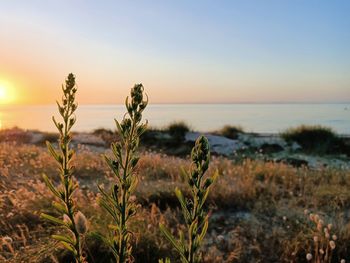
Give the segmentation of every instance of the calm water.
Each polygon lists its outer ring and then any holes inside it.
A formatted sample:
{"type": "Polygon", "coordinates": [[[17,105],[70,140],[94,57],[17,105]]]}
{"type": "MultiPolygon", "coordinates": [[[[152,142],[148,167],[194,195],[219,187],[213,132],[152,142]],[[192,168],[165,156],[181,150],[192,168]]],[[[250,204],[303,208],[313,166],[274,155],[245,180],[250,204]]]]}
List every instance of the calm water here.
{"type": "MultiPolygon", "coordinates": [[[[193,129],[201,131],[211,131],[216,130],[226,124],[241,125],[246,131],[250,131],[268,133],[276,133],[281,131],[286,128],[301,124],[319,124],[329,126],[339,133],[344,134],[350,134],[350,104],[164,104],[154,105],[148,105],[144,115],[149,121],[151,127],[163,127],[172,121],[183,120],[189,124],[193,129]]],[[[51,119],[52,114],[57,116],[57,110],[55,105],[48,106],[0,106],[0,117],[1,127],[4,128],[16,126],[27,129],[36,129],[44,131],[56,131],[51,119]]],[[[78,120],[74,130],[81,131],[90,131],[96,128],[114,128],[114,118],[121,119],[125,111],[124,105],[80,105],[76,114],[78,120]]]]}

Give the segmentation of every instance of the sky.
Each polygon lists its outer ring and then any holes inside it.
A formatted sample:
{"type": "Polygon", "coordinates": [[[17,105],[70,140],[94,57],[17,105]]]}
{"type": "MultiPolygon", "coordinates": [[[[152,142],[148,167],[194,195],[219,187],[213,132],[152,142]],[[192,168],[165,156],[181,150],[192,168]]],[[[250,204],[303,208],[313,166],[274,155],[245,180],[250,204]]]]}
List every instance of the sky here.
{"type": "Polygon", "coordinates": [[[0,103],[25,104],[53,104],[61,93],[60,87],[68,73],[73,72],[76,76],[78,87],[78,103],[83,104],[107,104],[122,103],[135,83],[143,83],[151,103],[207,103],[280,102],[350,102],[350,0],[286,0],[176,1],[132,1],[50,0],[46,1],[30,0],[0,1],[0,103]]]}

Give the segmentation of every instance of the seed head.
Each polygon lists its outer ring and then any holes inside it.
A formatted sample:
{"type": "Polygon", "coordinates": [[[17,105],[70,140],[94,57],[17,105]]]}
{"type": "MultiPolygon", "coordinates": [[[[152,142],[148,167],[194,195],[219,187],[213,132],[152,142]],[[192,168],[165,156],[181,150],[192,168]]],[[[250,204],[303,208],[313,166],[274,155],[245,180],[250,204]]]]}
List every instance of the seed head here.
{"type": "Polygon", "coordinates": [[[5,236],[2,238],[3,242],[10,243],[14,242],[13,241],[12,238],[8,236],[5,236]]]}
{"type": "Polygon", "coordinates": [[[332,238],[334,241],[337,240],[337,236],[335,235],[336,234],[332,235],[332,238]]]}
{"type": "Polygon", "coordinates": [[[87,231],[87,220],[85,216],[82,212],[79,211],[75,214],[74,219],[78,233],[82,235],[86,233],[87,231]]]}
{"type": "Polygon", "coordinates": [[[218,235],[217,238],[218,242],[222,243],[223,242],[225,241],[225,237],[222,235],[218,235]]]}
{"type": "Polygon", "coordinates": [[[311,261],[313,257],[311,253],[309,253],[306,255],[306,259],[309,261],[311,261]]]}
{"type": "Polygon", "coordinates": [[[312,213],[310,213],[309,218],[311,221],[314,221],[315,215],[312,213]]]}
{"type": "Polygon", "coordinates": [[[329,243],[330,246],[332,250],[334,250],[336,246],[334,241],[332,239],[329,243]]]}
{"type": "Polygon", "coordinates": [[[345,259],[343,259],[339,262],[342,263],[346,263],[345,259]]]}
{"type": "Polygon", "coordinates": [[[131,195],[129,200],[131,201],[129,202],[135,202],[137,199],[135,195],[131,195]]]}
{"type": "Polygon", "coordinates": [[[317,223],[318,223],[319,219],[320,221],[319,215],[316,214],[314,217],[314,222],[317,223]]]}

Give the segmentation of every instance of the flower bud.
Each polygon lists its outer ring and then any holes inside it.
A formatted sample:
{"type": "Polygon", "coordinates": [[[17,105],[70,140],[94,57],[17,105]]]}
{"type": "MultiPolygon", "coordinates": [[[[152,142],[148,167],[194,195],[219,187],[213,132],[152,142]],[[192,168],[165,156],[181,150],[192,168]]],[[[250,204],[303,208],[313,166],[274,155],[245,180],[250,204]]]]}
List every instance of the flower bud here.
{"type": "Polygon", "coordinates": [[[79,234],[83,235],[84,234],[87,232],[87,220],[85,216],[82,212],[79,211],[75,214],[74,219],[76,226],[76,228],[79,234]]]}

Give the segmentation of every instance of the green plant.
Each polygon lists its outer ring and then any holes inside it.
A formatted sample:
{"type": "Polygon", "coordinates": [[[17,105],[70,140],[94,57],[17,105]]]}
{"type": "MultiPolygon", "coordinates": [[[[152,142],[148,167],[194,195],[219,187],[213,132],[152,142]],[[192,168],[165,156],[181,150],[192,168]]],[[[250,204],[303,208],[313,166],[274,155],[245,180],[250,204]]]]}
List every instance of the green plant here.
{"type": "Polygon", "coordinates": [[[180,190],[176,188],[175,193],[181,205],[188,233],[187,241],[185,241],[184,233],[179,230],[180,241],[176,240],[175,238],[163,224],[160,224],[160,228],[164,235],[171,243],[180,255],[182,263],[193,263],[201,261],[201,255],[199,250],[204,237],[207,231],[209,222],[208,215],[204,210],[204,204],[208,195],[211,186],[218,176],[217,172],[213,174],[213,176],[205,178],[205,173],[209,166],[210,154],[209,143],[206,137],[200,136],[196,141],[195,145],[192,150],[191,157],[192,161],[189,173],[185,172],[186,179],[191,191],[192,198],[185,198],[180,190]]]}
{"type": "Polygon", "coordinates": [[[170,259],[168,258],[164,259],[159,259],[159,263],[171,263],[170,259]]]}
{"type": "Polygon", "coordinates": [[[297,127],[288,129],[281,134],[282,138],[283,138],[288,142],[296,142],[301,146],[303,150],[307,152],[323,154],[330,153],[339,152],[344,144],[334,131],[330,128],[317,125],[316,126],[302,125],[297,127]]]}
{"type": "Polygon", "coordinates": [[[225,137],[232,139],[237,139],[239,133],[243,133],[244,132],[242,127],[238,126],[226,125],[218,131],[218,135],[219,134],[225,137]]]}
{"type": "Polygon", "coordinates": [[[121,123],[115,120],[118,133],[120,137],[120,142],[114,143],[111,146],[114,157],[114,159],[105,156],[106,161],[116,177],[116,181],[109,194],[100,187],[101,195],[100,204],[112,217],[115,222],[111,225],[112,233],[112,237],[108,238],[103,238],[109,245],[118,262],[131,262],[132,258],[131,254],[132,250],[131,240],[132,234],[128,226],[130,218],[136,214],[135,196],[132,195],[137,185],[138,180],[134,170],[138,162],[139,158],[136,153],[139,143],[139,139],[141,135],[146,129],[147,123],[141,123],[143,110],[147,107],[148,99],[144,101],[143,88],[142,84],[137,84],[131,90],[131,102],[129,102],[127,96],[125,104],[127,109],[127,113],[124,117],[121,123]]]}
{"type": "Polygon", "coordinates": [[[66,248],[73,253],[76,262],[81,263],[86,262],[83,256],[81,239],[87,230],[87,221],[85,217],[81,212],[77,210],[76,206],[72,197],[78,186],[73,179],[73,171],[72,160],[75,152],[70,148],[71,134],[71,129],[76,121],[74,113],[77,108],[77,104],[75,102],[75,96],[77,89],[75,86],[75,77],[72,73],[67,76],[65,86],[62,86],[63,93],[62,104],[57,102],[59,112],[64,122],[57,122],[53,116],[53,121],[58,130],[60,135],[59,146],[59,150],[55,150],[51,143],[47,141],[47,146],[51,155],[56,161],[60,168],[60,184],[57,188],[46,175],[42,176],[47,186],[58,200],[58,202],[54,201],[53,205],[63,217],[61,218],[56,217],[46,214],[41,214],[42,218],[46,219],[65,228],[71,234],[63,235],[54,235],[51,237],[58,241],[66,248]]]}
{"type": "Polygon", "coordinates": [[[166,130],[167,130],[170,135],[177,141],[181,141],[180,142],[184,140],[186,133],[190,131],[190,129],[186,123],[182,121],[178,122],[174,122],[170,124],[169,125],[166,130]]]}

